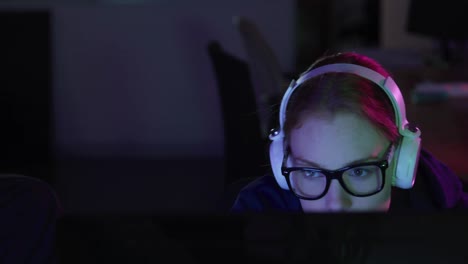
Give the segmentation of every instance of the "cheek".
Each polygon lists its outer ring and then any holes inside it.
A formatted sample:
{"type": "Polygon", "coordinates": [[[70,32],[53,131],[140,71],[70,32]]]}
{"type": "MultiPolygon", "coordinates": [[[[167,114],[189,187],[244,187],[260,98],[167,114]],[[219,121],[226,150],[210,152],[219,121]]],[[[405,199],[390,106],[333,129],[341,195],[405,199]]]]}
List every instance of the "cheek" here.
{"type": "Polygon", "coordinates": [[[390,183],[386,182],[386,184],[383,190],[377,194],[373,196],[364,198],[357,198],[355,201],[357,210],[368,211],[381,211],[385,212],[389,210],[391,198],[391,188],[390,183]]]}
{"type": "MultiPolygon", "coordinates": [[[[342,206],[342,211],[357,212],[370,212],[374,211],[379,212],[386,212],[389,210],[391,199],[391,182],[387,179],[383,190],[375,195],[368,197],[357,197],[343,193],[343,197],[341,198],[342,206]]],[[[300,200],[302,208],[304,212],[326,212],[333,211],[330,207],[326,197],[315,201],[304,200],[300,200]]]]}
{"type": "Polygon", "coordinates": [[[389,185],[392,186],[392,179],[394,178],[396,170],[396,165],[394,161],[396,159],[394,159],[390,162],[389,166],[386,171],[386,188],[388,184],[389,185]]]}
{"type": "Polygon", "coordinates": [[[305,200],[300,200],[301,205],[304,212],[312,212],[310,213],[319,212],[325,212],[329,211],[324,199],[320,199],[320,200],[313,201],[305,200]]]}
{"type": "Polygon", "coordinates": [[[386,175],[384,188],[378,193],[372,196],[368,197],[353,197],[352,202],[353,200],[353,208],[356,211],[384,211],[384,212],[388,211],[390,207],[391,197],[391,191],[392,187],[391,184],[392,180],[387,173],[386,175]]]}

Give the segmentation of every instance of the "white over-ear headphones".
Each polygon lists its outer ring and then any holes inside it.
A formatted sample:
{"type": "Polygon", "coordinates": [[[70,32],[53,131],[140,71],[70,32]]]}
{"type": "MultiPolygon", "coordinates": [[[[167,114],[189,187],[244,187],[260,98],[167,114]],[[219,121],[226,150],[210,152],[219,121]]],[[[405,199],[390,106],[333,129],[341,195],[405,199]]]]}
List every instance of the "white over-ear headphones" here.
{"type": "Polygon", "coordinates": [[[378,85],[387,95],[392,103],[395,114],[395,119],[399,133],[402,137],[400,143],[395,149],[394,156],[396,169],[392,178],[392,185],[404,189],[409,189],[413,186],[416,175],[416,170],[419,157],[420,147],[420,137],[421,133],[419,129],[410,125],[406,118],[405,105],[404,100],[399,88],[391,77],[385,77],[377,72],[365,67],[353,64],[341,63],[337,63],[319,67],[308,72],[302,76],[297,81],[292,80],[282,99],[279,114],[279,128],[271,132],[270,137],[270,161],[273,173],[277,182],[282,189],[289,190],[286,180],[282,173],[281,168],[284,155],[284,133],[283,129],[286,118],[286,110],[289,99],[292,94],[301,84],[314,77],[327,73],[348,73],[357,75],[370,81],[378,85]]]}

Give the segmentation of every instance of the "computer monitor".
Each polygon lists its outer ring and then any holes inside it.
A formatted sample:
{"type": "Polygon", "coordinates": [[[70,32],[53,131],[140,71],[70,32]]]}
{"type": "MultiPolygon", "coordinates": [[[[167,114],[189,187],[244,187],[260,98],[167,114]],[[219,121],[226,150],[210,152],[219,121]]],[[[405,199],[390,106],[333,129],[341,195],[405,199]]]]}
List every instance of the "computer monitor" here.
{"type": "Polygon", "coordinates": [[[58,252],[63,263],[154,263],[161,261],[165,262],[198,263],[371,263],[465,263],[468,258],[466,243],[468,236],[468,216],[467,212],[453,213],[425,213],[421,212],[405,213],[393,213],[276,214],[220,215],[186,214],[160,215],[104,215],[97,217],[78,217],[63,219],[58,224],[58,252]]]}

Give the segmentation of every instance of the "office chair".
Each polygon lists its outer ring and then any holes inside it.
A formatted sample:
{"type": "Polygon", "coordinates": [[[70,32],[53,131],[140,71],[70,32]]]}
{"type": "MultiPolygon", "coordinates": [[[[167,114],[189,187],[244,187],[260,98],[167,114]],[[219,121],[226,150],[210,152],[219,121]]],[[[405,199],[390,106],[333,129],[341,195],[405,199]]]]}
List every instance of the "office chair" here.
{"type": "Polygon", "coordinates": [[[277,123],[275,112],[279,109],[281,97],[285,90],[288,86],[293,74],[283,72],[276,56],[272,49],[254,22],[245,17],[239,16],[233,17],[233,24],[240,34],[243,45],[247,54],[247,61],[249,70],[253,78],[252,78],[257,108],[259,115],[261,131],[263,137],[267,137],[270,129],[274,127],[277,123]]]}
{"type": "Polygon", "coordinates": [[[0,241],[0,263],[57,263],[57,259],[55,245],[55,225],[62,215],[63,211],[61,204],[55,192],[50,185],[44,181],[37,178],[18,174],[4,173],[0,173],[0,218],[1,224],[0,233],[2,237],[0,241]]]}
{"type": "Polygon", "coordinates": [[[225,151],[225,170],[226,174],[225,183],[226,188],[232,183],[244,178],[257,177],[264,174],[264,169],[268,168],[267,143],[260,130],[260,124],[256,105],[254,92],[252,87],[250,74],[247,64],[242,60],[225,51],[217,41],[208,42],[207,50],[211,60],[217,83],[222,107],[224,125],[225,151]]]}

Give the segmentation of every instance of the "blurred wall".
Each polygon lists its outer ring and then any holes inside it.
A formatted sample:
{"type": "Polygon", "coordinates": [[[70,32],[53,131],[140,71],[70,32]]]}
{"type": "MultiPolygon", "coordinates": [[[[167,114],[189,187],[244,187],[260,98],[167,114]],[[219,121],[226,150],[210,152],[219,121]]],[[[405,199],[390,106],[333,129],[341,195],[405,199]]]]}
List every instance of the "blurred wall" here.
{"type": "Polygon", "coordinates": [[[289,71],[293,68],[294,26],[294,3],[286,0],[202,1],[181,1],[159,1],[131,4],[114,4],[109,1],[71,1],[59,3],[55,1],[39,5],[2,5],[2,9],[49,9],[52,15],[53,129],[55,136],[54,146],[57,162],[55,186],[67,213],[150,211],[211,210],[216,204],[223,186],[223,131],[221,109],[215,77],[207,51],[208,41],[217,40],[228,51],[245,60],[245,53],[237,31],[233,27],[231,19],[235,15],[245,15],[256,23],[276,53],[284,70],[289,71]]]}
{"type": "Polygon", "coordinates": [[[246,15],[256,22],[277,54],[284,69],[289,70],[293,64],[293,6],[287,1],[232,1],[228,3],[216,1],[176,1],[170,2],[166,1],[160,4],[148,5],[110,5],[53,7],[53,25],[55,49],[55,112],[57,140],[56,145],[59,152],[84,155],[151,156],[155,157],[222,156],[222,123],[215,79],[206,50],[207,43],[211,40],[218,40],[227,50],[240,57],[245,58],[238,34],[231,24],[231,16],[239,14],[246,15]]]}
{"type": "Polygon", "coordinates": [[[380,6],[381,18],[380,22],[381,26],[380,35],[380,46],[384,49],[399,49],[423,52],[429,52],[433,50],[435,44],[433,39],[421,36],[407,32],[406,26],[410,0],[380,0],[380,6]]]}

